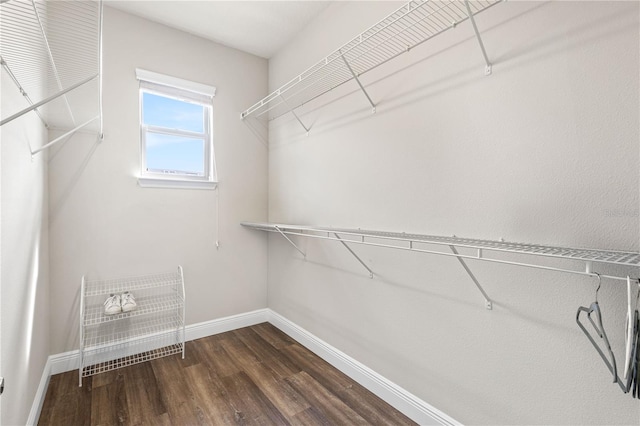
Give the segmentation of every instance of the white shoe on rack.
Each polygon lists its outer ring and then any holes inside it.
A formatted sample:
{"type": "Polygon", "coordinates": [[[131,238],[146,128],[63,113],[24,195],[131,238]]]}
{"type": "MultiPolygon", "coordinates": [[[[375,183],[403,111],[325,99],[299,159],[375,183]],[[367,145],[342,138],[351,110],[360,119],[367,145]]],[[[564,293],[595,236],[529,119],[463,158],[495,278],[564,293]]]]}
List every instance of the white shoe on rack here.
{"type": "Polygon", "coordinates": [[[137,307],[137,304],[134,297],[131,293],[127,291],[121,295],[121,306],[122,312],[129,312],[133,310],[137,307]]]}
{"type": "Polygon", "coordinates": [[[106,315],[113,315],[118,314],[122,312],[121,303],[121,297],[118,295],[111,294],[109,298],[104,302],[105,312],[106,315]]]}

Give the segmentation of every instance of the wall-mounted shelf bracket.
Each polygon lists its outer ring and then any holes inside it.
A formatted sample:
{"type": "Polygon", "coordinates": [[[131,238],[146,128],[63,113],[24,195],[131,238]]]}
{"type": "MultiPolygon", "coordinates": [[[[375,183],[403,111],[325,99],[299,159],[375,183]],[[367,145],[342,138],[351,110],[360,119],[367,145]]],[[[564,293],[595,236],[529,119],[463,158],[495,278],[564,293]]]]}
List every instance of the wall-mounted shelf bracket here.
{"type": "Polygon", "coordinates": [[[492,65],[488,58],[483,42],[476,24],[474,16],[469,4],[469,0],[465,0],[465,4],[468,16],[473,28],[476,38],[477,39],[483,56],[486,64],[485,69],[485,75],[491,75],[492,71],[492,65]]]}
{"type": "Polygon", "coordinates": [[[370,278],[373,279],[374,275],[373,271],[369,268],[359,256],[352,250],[340,236],[336,233],[334,233],[335,236],[344,246],[358,261],[369,273],[370,278]]]}
{"type": "MultiPolygon", "coordinates": [[[[28,94],[19,82],[15,76],[11,69],[1,55],[0,58],[0,65],[7,73],[18,89],[21,94],[25,99],[28,103],[31,107],[34,103],[28,94]]],[[[48,124],[38,109],[34,109],[34,111],[40,119],[45,127],[45,128],[49,128],[48,124]]]]}
{"type": "Polygon", "coordinates": [[[59,97],[64,95],[69,92],[99,77],[99,75],[95,74],[55,94],[24,109],[1,121],[0,122],[0,126],[12,121],[17,118],[29,112],[38,108],[59,97]]]}
{"type": "Polygon", "coordinates": [[[372,108],[372,113],[376,113],[376,105],[375,105],[362,84],[358,76],[353,70],[351,66],[344,55],[343,53],[342,58],[346,66],[359,86],[362,91],[370,104],[372,108]]]}
{"type": "MultiPolygon", "coordinates": [[[[306,131],[307,135],[308,136],[310,129],[311,128],[307,128],[296,113],[294,109],[290,107],[290,111],[294,116],[299,123],[304,129],[306,131]]],[[[288,105],[285,99],[281,94],[280,97],[282,100],[283,104],[287,105],[288,108],[288,105]]]]}
{"type": "MultiPolygon", "coordinates": [[[[458,260],[465,270],[478,289],[482,294],[485,300],[485,308],[488,310],[492,310],[492,301],[482,287],[475,276],[470,269],[464,260],[460,256],[459,258],[459,253],[453,245],[449,245],[451,251],[456,255],[456,259],[458,260]]],[[[479,248],[479,255],[479,259],[481,256],[481,252],[479,248]]]]}
{"type": "MultiPolygon", "coordinates": [[[[95,121],[100,119],[101,117],[98,115],[87,121],[77,126],[73,129],[67,132],[51,141],[39,148],[31,152],[32,156],[37,154],[46,149],[63,140],[67,137],[71,135],[95,121]]],[[[99,140],[102,140],[102,134],[98,135],[99,140]]]]}
{"type": "Polygon", "coordinates": [[[306,259],[306,253],[299,248],[278,226],[275,226],[275,229],[299,252],[302,254],[305,259],[306,259]]]}

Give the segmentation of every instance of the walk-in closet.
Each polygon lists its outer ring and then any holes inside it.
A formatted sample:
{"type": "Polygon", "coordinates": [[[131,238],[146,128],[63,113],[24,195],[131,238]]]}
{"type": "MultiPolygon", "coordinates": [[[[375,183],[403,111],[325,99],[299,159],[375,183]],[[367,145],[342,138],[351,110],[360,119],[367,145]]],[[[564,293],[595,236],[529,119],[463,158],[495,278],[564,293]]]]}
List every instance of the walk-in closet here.
{"type": "Polygon", "coordinates": [[[0,0],[0,425],[192,425],[415,425],[640,425],[640,1],[419,0],[393,1],[0,0]]]}

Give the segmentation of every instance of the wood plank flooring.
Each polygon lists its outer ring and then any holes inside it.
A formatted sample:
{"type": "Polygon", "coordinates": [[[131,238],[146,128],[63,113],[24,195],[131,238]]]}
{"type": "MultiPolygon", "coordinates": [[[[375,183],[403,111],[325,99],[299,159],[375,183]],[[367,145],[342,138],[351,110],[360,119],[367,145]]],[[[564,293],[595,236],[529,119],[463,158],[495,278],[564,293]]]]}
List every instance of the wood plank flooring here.
{"type": "Polygon", "coordinates": [[[187,342],[185,360],[176,355],[85,378],[82,387],[78,387],[77,370],[52,376],[39,421],[40,425],[325,425],[409,425],[415,423],[270,324],[264,323],[258,325],[187,342]]]}

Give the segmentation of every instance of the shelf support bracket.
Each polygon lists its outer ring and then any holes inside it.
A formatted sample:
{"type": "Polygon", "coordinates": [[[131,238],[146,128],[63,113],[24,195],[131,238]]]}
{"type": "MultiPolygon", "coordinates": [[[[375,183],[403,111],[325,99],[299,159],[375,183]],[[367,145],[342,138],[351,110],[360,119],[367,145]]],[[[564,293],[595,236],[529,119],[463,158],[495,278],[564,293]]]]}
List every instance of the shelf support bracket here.
{"type": "Polygon", "coordinates": [[[358,261],[369,273],[370,278],[373,279],[374,275],[373,271],[369,268],[359,256],[352,250],[340,236],[336,233],[334,233],[335,236],[344,246],[358,261]]]}
{"type": "Polygon", "coordinates": [[[289,107],[289,106],[285,99],[281,94],[280,97],[282,100],[282,101],[286,106],[289,110],[294,116],[299,123],[305,130],[308,136],[310,129],[311,128],[307,128],[295,112],[295,110],[289,107]]]}
{"type": "Polygon", "coordinates": [[[306,259],[306,253],[299,248],[278,226],[275,226],[275,229],[292,245],[296,250],[302,254],[305,259],[306,259]]]}
{"type": "Polygon", "coordinates": [[[345,64],[355,80],[364,94],[370,104],[372,108],[372,113],[376,113],[376,105],[375,105],[362,84],[345,57],[342,53],[341,56],[345,64]]]}
{"type": "Polygon", "coordinates": [[[492,301],[482,287],[475,276],[470,269],[464,260],[460,256],[459,258],[459,253],[453,245],[449,245],[451,251],[456,255],[456,259],[458,260],[472,280],[478,289],[482,294],[485,300],[485,308],[488,310],[492,310],[492,301]]]}
{"type": "MultiPolygon", "coordinates": [[[[49,148],[55,144],[59,142],[78,131],[82,128],[85,127],[94,121],[100,119],[100,116],[95,116],[95,117],[77,126],[73,129],[67,132],[51,141],[39,148],[31,152],[32,157],[33,156],[49,148]]],[[[99,136],[100,139],[100,135],[99,136]]]]}
{"type": "Polygon", "coordinates": [[[474,30],[476,38],[478,42],[483,56],[486,64],[485,69],[485,75],[492,75],[492,65],[488,58],[485,48],[478,29],[472,12],[469,4],[469,0],[465,0],[465,4],[468,16],[474,30]]]}
{"type": "MultiPolygon", "coordinates": [[[[0,58],[0,65],[7,73],[29,105],[29,106],[33,105],[33,101],[31,99],[28,94],[21,85],[13,73],[11,69],[1,55],[0,58]]],[[[45,127],[45,128],[50,129],[48,124],[38,109],[34,109],[34,111],[40,119],[45,127]]]]}
{"type": "Polygon", "coordinates": [[[36,109],[45,104],[59,97],[64,95],[68,92],[73,90],[99,77],[99,73],[85,79],[51,96],[28,107],[1,121],[0,122],[0,126],[1,126],[31,111],[36,109]]]}

